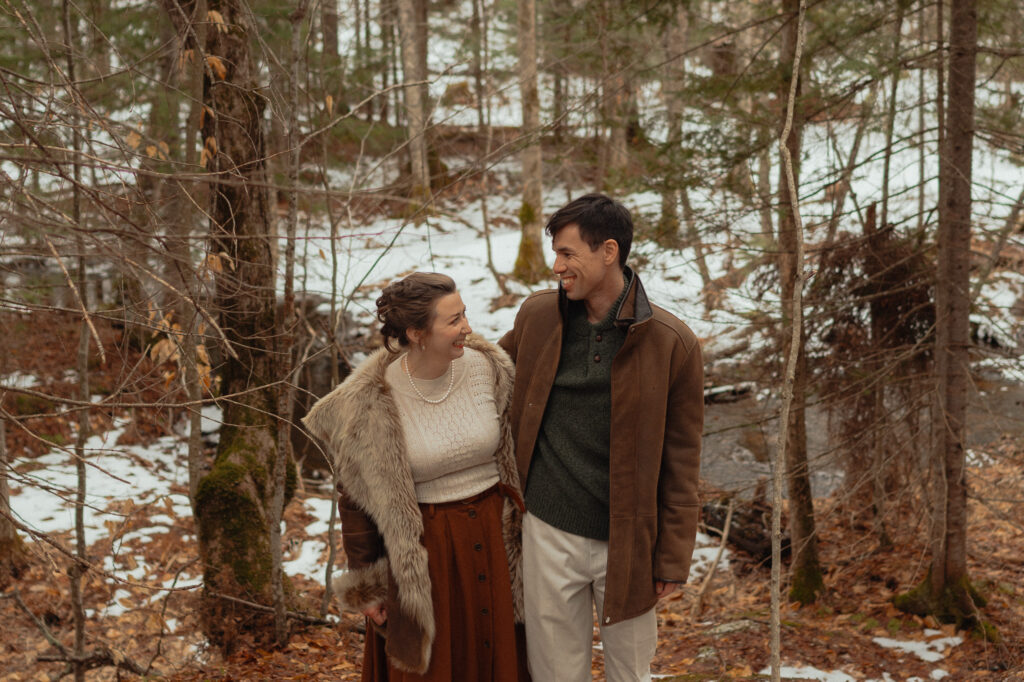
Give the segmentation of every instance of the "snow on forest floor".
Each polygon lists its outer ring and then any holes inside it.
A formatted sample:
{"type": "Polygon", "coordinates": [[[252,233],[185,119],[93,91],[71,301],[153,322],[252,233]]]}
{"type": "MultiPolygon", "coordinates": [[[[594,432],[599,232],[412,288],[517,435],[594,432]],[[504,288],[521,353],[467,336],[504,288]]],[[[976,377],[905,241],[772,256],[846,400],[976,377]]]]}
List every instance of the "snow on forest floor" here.
{"type": "MultiPolygon", "coordinates": [[[[84,515],[89,555],[101,563],[88,584],[86,604],[97,632],[172,637],[162,649],[167,673],[206,665],[216,658],[201,641],[193,608],[200,581],[194,527],[187,495],[185,424],[175,424],[175,434],[139,442],[126,416],[112,416],[110,425],[87,441],[88,485],[84,515]]],[[[479,203],[450,204],[418,226],[387,218],[342,230],[338,255],[340,278],[337,300],[359,325],[371,323],[375,299],[382,285],[415,269],[440,270],[456,279],[476,331],[492,341],[511,327],[518,304],[490,309],[501,292],[487,266],[479,203]]],[[[837,680],[937,680],[956,672],[946,660],[964,645],[957,635],[893,614],[885,599],[865,594],[864,620],[851,625],[842,614],[808,614],[790,609],[784,618],[805,623],[803,632],[790,627],[782,632],[786,678],[837,680]],[[842,642],[809,659],[808,647],[826,637],[842,642]],[[816,631],[823,627],[852,628],[856,634],[816,631]],[[815,626],[815,618],[832,619],[815,626]]],[[[764,609],[766,584],[754,581],[758,569],[731,567],[735,558],[726,551],[710,590],[704,621],[690,617],[689,606],[717,549],[717,539],[700,535],[690,584],[659,607],[662,640],[654,667],[661,677],[685,673],[692,667],[716,661],[736,678],[761,672],[761,666],[736,664],[734,656],[763,662],[767,617],[764,609]],[[735,647],[741,654],[723,652],[721,647],[735,647]]],[[[749,314],[777,309],[778,302],[746,285],[725,291],[718,309],[705,314],[699,295],[702,284],[691,250],[669,251],[641,241],[633,246],[641,277],[652,300],[685,320],[710,350],[729,345],[748,325],[749,314]]],[[[11,478],[13,510],[19,521],[38,532],[70,540],[76,473],[69,447],[57,447],[37,458],[18,461],[11,478]]],[[[300,593],[320,597],[324,579],[327,527],[331,504],[326,492],[310,481],[286,511],[285,567],[300,593]]],[[[300,246],[297,282],[326,300],[332,293],[329,230],[315,222],[300,246]]],[[[1019,321],[1004,313],[1024,295],[1024,274],[1003,272],[985,287],[984,296],[996,303],[984,320],[1008,339],[1019,333],[1019,321]]],[[[490,246],[497,271],[511,271],[520,239],[518,229],[494,227],[490,246]]],[[[356,666],[354,630],[339,628],[351,647],[332,660],[335,679],[351,679],[356,666]]],[[[489,215],[513,226],[519,198],[496,194],[489,198],[489,215]]],[[[727,274],[727,246],[708,244],[707,261],[713,278],[727,274]]],[[[38,604],[66,602],[66,592],[45,581],[34,585],[38,604]]],[[[46,382],[20,369],[0,378],[0,385],[27,388],[46,382]]],[[[1020,360],[987,360],[986,368],[1020,382],[1020,360]]],[[[548,191],[544,211],[549,214],[578,191],[548,191]]],[[[652,194],[626,196],[625,202],[640,215],[657,200],[652,194]]],[[[218,409],[205,407],[203,432],[213,431],[219,421],[218,409]]],[[[314,650],[327,640],[318,635],[304,645],[314,650]]],[[[39,637],[20,649],[34,656],[39,637]]],[[[509,283],[514,294],[527,295],[525,286],[509,283]]],[[[849,560],[844,546],[834,566],[849,560]]],[[[597,650],[594,669],[600,674],[602,658],[597,650]]],[[[341,622],[353,627],[356,621],[342,614],[341,622]]],[[[766,341],[754,337],[750,349],[766,341]]]]}
{"type": "MultiPolygon", "coordinates": [[[[112,628],[128,611],[145,611],[150,628],[158,628],[170,638],[178,633],[184,649],[201,662],[207,655],[192,626],[181,627],[190,616],[175,609],[165,610],[163,604],[171,590],[191,590],[199,586],[199,566],[174,555],[193,555],[195,542],[191,512],[186,495],[187,475],[186,447],[181,436],[162,437],[147,445],[117,445],[129,425],[123,420],[115,420],[113,428],[87,441],[88,485],[85,512],[86,538],[91,547],[90,556],[103,556],[102,568],[111,584],[103,603],[88,602],[88,617],[112,628]],[[153,544],[162,548],[154,553],[153,544]]],[[[60,536],[73,526],[71,506],[61,499],[71,499],[77,481],[73,456],[61,449],[35,459],[31,471],[19,473],[12,490],[13,510],[21,522],[37,530],[60,536]]],[[[307,486],[291,506],[287,515],[285,571],[306,587],[323,582],[326,559],[326,539],[331,502],[324,491],[307,486]]],[[[940,630],[925,629],[911,637],[873,637],[877,649],[893,649],[935,665],[927,679],[939,680],[951,673],[941,665],[946,653],[963,642],[962,638],[940,630]]],[[[830,671],[794,662],[787,656],[785,678],[835,681],[876,679],[880,682],[897,679],[924,680],[918,677],[891,677],[867,678],[848,668],[830,671]]],[[[717,551],[717,540],[700,533],[688,593],[700,583],[717,551]]],[[[697,622],[696,628],[717,628],[716,636],[763,626],[759,622],[743,619],[729,623],[697,622]]],[[[685,603],[677,598],[664,603],[660,615],[663,631],[686,616],[675,611],[685,603]]],[[[660,665],[659,679],[687,672],[687,657],[674,666],[660,665]]],[[[730,572],[728,549],[717,567],[719,574],[730,572]]],[[[215,421],[218,415],[208,410],[206,417],[215,421]]]]}

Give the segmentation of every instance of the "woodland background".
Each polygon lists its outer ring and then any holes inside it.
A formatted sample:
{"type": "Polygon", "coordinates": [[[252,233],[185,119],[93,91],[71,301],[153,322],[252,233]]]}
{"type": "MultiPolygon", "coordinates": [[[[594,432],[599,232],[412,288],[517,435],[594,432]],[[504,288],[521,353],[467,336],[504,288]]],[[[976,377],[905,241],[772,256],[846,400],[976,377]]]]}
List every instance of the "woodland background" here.
{"type": "Polygon", "coordinates": [[[507,328],[523,295],[552,285],[541,227],[549,212],[585,191],[607,191],[633,209],[638,231],[633,260],[654,300],[689,322],[701,339],[707,362],[703,552],[692,585],[660,607],[659,673],[683,678],[1020,679],[1024,672],[1024,513],[1024,215],[1024,7],[1011,0],[790,0],[729,3],[712,0],[323,0],[276,4],[252,0],[79,1],[1,0],[0,27],[0,601],[6,631],[0,654],[2,679],[112,679],[123,674],[172,679],[355,679],[362,624],[336,609],[323,587],[336,555],[330,466],[322,450],[295,426],[304,411],[375,347],[372,303],[383,282],[416,268],[448,270],[461,285],[476,329],[493,340],[507,328]]]}

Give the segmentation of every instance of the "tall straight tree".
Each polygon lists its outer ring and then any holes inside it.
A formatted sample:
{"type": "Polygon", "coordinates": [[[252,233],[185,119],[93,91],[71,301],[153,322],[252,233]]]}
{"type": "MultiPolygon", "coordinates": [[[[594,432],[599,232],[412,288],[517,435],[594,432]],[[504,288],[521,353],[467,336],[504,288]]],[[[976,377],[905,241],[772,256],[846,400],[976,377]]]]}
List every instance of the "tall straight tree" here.
{"type": "Polygon", "coordinates": [[[535,283],[545,274],[546,266],[541,246],[542,224],[542,160],[540,114],[538,87],[536,5],[535,0],[518,0],[518,41],[520,88],[523,121],[522,132],[527,141],[522,152],[523,199],[519,214],[521,237],[514,273],[517,278],[526,282],[535,283]]]}
{"type": "MultiPolygon", "coordinates": [[[[279,456],[276,440],[275,397],[271,387],[279,373],[275,364],[275,275],[272,258],[263,127],[264,101],[249,48],[253,28],[248,21],[251,14],[240,0],[209,0],[204,54],[207,68],[203,86],[202,163],[210,174],[210,260],[216,273],[214,302],[224,334],[221,394],[227,396],[216,457],[210,471],[199,480],[194,506],[198,529],[199,551],[204,573],[202,623],[206,635],[217,644],[230,648],[236,629],[271,629],[271,619],[264,613],[242,608],[237,599],[272,606],[270,529],[275,467],[279,456]]],[[[191,8],[184,6],[178,17],[191,16],[191,8]]]]}
{"type": "MultiPolygon", "coordinates": [[[[8,463],[6,443],[6,417],[0,417],[0,587],[5,586],[10,578],[16,578],[27,565],[27,557],[24,545],[12,521],[8,480],[8,463]]],[[[1,400],[4,393],[0,393],[1,400]]]]}
{"type": "Polygon", "coordinates": [[[947,101],[944,136],[940,152],[938,246],[935,285],[936,326],[934,362],[935,388],[933,411],[933,526],[931,538],[931,562],[928,576],[919,587],[895,601],[900,608],[921,615],[929,614],[961,626],[976,624],[981,598],[970,586],[967,570],[967,500],[965,474],[965,426],[970,385],[969,368],[970,255],[972,199],[971,195],[977,43],[977,10],[974,0],[951,0],[947,101]]]}
{"type": "MultiPolygon", "coordinates": [[[[788,356],[791,343],[798,343],[791,409],[787,424],[780,424],[780,429],[787,428],[788,432],[785,462],[789,497],[789,525],[793,550],[790,598],[804,604],[814,602],[824,586],[818,557],[813,503],[807,454],[806,420],[807,362],[804,346],[804,335],[802,330],[786,340],[784,356],[788,356]]],[[[792,167],[792,188],[799,189],[799,162],[803,122],[800,99],[803,63],[794,68],[798,33],[799,0],[783,0],[782,57],[783,76],[780,80],[779,102],[789,102],[791,79],[796,81],[795,106],[789,135],[784,141],[792,167]]],[[[780,172],[778,199],[779,203],[779,271],[782,284],[783,330],[788,329],[793,322],[791,307],[796,291],[796,281],[802,264],[797,262],[799,225],[791,187],[787,164],[783,163],[780,172]]]]}
{"type": "Polygon", "coordinates": [[[426,54],[426,27],[419,27],[421,11],[419,7],[426,0],[396,0],[404,83],[403,93],[405,101],[409,151],[411,160],[411,188],[410,195],[415,205],[430,198],[430,179],[426,133],[427,123],[427,109],[425,81],[427,77],[426,54]]]}

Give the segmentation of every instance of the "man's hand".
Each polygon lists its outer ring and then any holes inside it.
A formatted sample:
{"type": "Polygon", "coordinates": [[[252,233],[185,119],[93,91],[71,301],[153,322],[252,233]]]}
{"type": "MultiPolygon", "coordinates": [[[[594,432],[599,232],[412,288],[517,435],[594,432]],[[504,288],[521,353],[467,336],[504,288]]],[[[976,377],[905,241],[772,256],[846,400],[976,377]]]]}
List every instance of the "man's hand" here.
{"type": "Polygon", "coordinates": [[[668,582],[657,580],[655,580],[654,587],[659,600],[671,595],[676,589],[678,584],[674,582],[668,582]]]}
{"type": "Polygon", "coordinates": [[[371,619],[376,625],[381,626],[387,621],[387,614],[386,609],[382,603],[378,603],[362,610],[363,615],[371,619]]]}

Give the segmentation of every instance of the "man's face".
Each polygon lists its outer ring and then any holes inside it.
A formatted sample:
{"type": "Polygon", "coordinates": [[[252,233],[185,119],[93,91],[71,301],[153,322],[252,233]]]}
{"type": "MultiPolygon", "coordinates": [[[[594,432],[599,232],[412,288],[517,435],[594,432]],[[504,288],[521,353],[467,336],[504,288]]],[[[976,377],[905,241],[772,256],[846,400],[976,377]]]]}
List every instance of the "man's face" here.
{"type": "Polygon", "coordinates": [[[571,223],[561,229],[553,238],[552,245],[555,255],[553,271],[560,279],[563,288],[569,299],[585,301],[600,288],[617,263],[617,252],[612,254],[606,243],[594,250],[581,238],[578,225],[571,223]]]}

